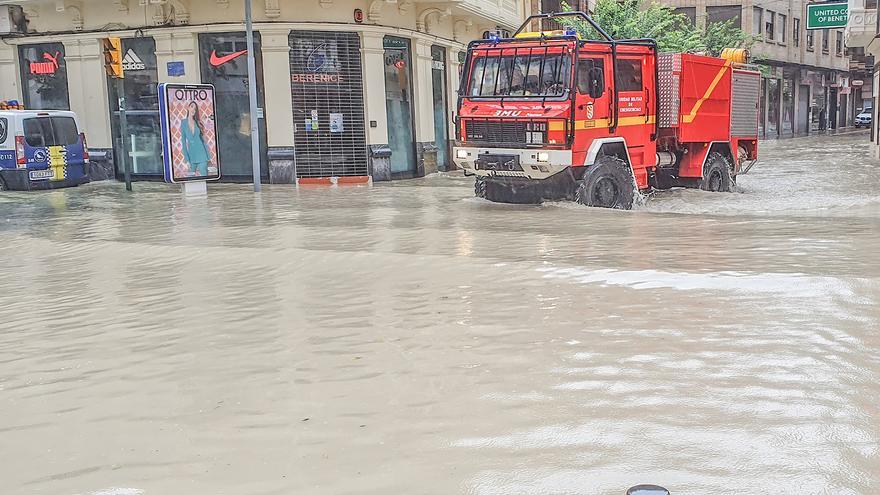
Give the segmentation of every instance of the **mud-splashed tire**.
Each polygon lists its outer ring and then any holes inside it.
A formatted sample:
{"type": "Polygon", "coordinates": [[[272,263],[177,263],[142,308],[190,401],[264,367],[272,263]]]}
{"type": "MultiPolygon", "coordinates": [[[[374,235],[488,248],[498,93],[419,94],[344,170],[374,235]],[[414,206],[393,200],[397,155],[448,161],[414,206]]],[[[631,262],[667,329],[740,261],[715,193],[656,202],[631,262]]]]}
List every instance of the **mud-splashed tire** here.
{"type": "Polygon", "coordinates": [[[607,208],[630,210],[633,206],[636,188],[631,168],[622,160],[613,156],[603,156],[598,158],[594,164],[588,167],[577,187],[575,193],[575,201],[582,205],[607,208]]]}
{"type": "Polygon", "coordinates": [[[476,198],[486,199],[486,193],[487,185],[486,180],[481,177],[476,177],[474,187],[474,194],[476,198]]]}
{"type": "Polygon", "coordinates": [[[718,152],[714,152],[709,155],[703,171],[703,177],[700,183],[700,189],[707,191],[718,192],[731,192],[734,183],[731,172],[733,167],[729,159],[724,155],[718,152]]]}
{"type": "Polygon", "coordinates": [[[8,188],[3,178],[1,176],[0,179],[0,191],[4,191],[8,190],[8,188]]]}

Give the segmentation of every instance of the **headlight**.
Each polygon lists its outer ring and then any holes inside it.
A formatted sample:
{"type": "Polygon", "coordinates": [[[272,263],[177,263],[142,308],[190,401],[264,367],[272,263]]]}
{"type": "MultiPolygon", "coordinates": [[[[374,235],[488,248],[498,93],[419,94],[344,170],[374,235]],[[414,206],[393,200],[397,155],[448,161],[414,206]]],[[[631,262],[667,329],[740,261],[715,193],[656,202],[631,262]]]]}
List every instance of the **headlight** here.
{"type": "Polygon", "coordinates": [[[465,159],[469,156],[467,150],[463,149],[457,149],[456,152],[456,157],[459,159],[465,159]]]}
{"type": "Polygon", "coordinates": [[[539,152],[537,155],[537,161],[540,162],[549,162],[549,153],[547,152],[539,152]]]}

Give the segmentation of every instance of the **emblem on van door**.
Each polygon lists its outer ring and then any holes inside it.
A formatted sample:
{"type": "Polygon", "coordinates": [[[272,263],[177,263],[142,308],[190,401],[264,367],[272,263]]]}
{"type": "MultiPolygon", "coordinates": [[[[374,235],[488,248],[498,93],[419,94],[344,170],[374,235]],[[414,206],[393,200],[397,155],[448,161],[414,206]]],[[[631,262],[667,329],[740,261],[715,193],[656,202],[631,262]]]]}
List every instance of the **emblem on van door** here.
{"type": "Polygon", "coordinates": [[[1,143],[5,142],[7,135],[8,123],[7,119],[3,118],[0,118],[0,143],[1,143]]]}
{"type": "Polygon", "coordinates": [[[48,156],[46,150],[44,149],[36,149],[33,156],[35,162],[44,162],[46,161],[48,156]]]}

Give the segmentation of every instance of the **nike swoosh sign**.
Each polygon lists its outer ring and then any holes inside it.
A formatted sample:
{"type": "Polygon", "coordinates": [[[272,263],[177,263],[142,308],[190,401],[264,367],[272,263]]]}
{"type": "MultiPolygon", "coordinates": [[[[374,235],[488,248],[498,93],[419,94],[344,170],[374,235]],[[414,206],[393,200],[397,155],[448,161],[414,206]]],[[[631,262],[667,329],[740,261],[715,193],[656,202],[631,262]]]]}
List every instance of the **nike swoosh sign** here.
{"type": "Polygon", "coordinates": [[[209,61],[212,66],[217,67],[226,63],[242,55],[247,53],[247,50],[241,50],[243,51],[236,52],[226,55],[222,56],[218,56],[215,51],[211,51],[210,59],[209,61]]]}

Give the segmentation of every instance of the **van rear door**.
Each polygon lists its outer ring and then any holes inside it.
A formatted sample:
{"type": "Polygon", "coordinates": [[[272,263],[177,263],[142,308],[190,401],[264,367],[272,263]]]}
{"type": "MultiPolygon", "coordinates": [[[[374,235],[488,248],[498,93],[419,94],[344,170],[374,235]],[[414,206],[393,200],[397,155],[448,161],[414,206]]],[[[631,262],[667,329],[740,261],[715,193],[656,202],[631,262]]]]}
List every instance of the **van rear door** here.
{"type": "Polygon", "coordinates": [[[25,145],[25,153],[30,179],[35,180],[45,179],[54,180],[62,180],[68,178],[69,167],[73,166],[81,175],[84,162],[84,146],[75,120],[72,116],[60,115],[28,117],[22,120],[25,145]]]}

